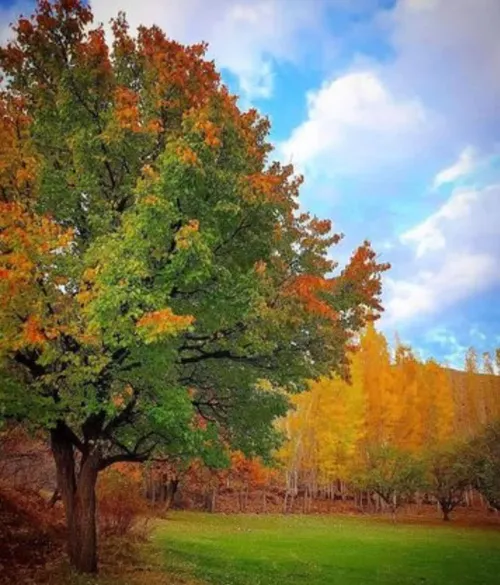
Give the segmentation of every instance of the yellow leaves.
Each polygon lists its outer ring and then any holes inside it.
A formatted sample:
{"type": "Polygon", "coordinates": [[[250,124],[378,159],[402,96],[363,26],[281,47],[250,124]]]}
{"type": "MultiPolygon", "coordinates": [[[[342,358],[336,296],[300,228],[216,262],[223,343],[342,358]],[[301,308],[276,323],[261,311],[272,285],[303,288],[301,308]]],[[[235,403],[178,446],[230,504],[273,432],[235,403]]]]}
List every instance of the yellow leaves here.
{"type": "Polygon", "coordinates": [[[147,205],[149,205],[154,206],[158,204],[160,200],[159,199],[157,196],[153,195],[146,195],[148,196],[144,197],[143,202],[144,203],[147,205]]]}
{"type": "Polygon", "coordinates": [[[255,272],[260,275],[266,274],[265,273],[267,269],[267,264],[264,260],[260,260],[255,263],[254,268],[255,272]]]}
{"type": "MultiPolygon", "coordinates": [[[[360,341],[358,350],[350,356],[351,366],[351,384],[336,377],[324,377],[310,383],[309,391],[291,398],[295,408],[280,425],[288,434],[288,442],[280,452],[280,457],[289,468],[303,474],[312,472],[321,481],[330,481],[337,478],[348,479],[352,464],[360,458],[366,447],[383,443],[420,454],[430,447],[446,444],[455,435],[466,436],[470,422],[462,416],[475,417],[468,402],[467,373],[459,373],[462,384],[454,389],[450,372],[435,362],[420,363],[407,347],[397,346],[395,360],[391,360],[386,339],[369,323],[360,341]]],[[[476,374],[476,383],[471,400],[478,404],[485,400],[484,391],[479,388],[483,379],[476,374]]]]}
{"type": "Polygon", "coordinates": [[[199,223],[197,219],[192,219],[185,225],[180,228],[176,235],[176,240],[177,248],[182,249],[188,249],[192,245],[193,239],[192,235],[199,231],[199,223]]]}
{"type": "Polygon", "coordinates": [[[30,273],[39,269],[42,262],[50,263],[49,257],[68,249],[73,239],[73,232],[62,228],[49,217],[45,216],[37,216],[28,212],[21,203],[13,202],[0,202],[0,246],[4,250],[0,257],[0,268],[6,278],[24,281],[28,278],[30,273]]]}
{"type": "Polygon", "coordinates": [[[42,346],[71,327],[71,319],[75,319],[71,311],[72,303],[71,297],[63,292],[68,279],[61,277],[57,270],[58,263],[70,252],[73,239],[72,230],[65,230],[48,216],[41,216],[30,212],[19,202],[2,203],[0,208],[0,327],[4,333],[2,346],[2,350],[10,351],[27,346],[42,346]]]}
{"type": "Polygon", "coordinates": [[[164,309],[145,314],[137,323],[138,328],[144,337],[146,343],[151,343],[157,340],[163,336],[175,335],[191,326],[195,319],[192,315],[175,315],[169,307],[164,309]]]}
{"type": "Polygon", "coordinates": [[[81,307],[85,307],[89,305],[92,300],[95,299],[97,293],[96,286],[97,279],[100,269],[99,265],[92,267],[87,267],[83,272],[79,291],[76,296],[77,301],[81,307]]]}
{"type": "Polygon", "coordinates": [[[152,180],[156,180],[159,176],[157,171],[150,165],[144,165],[141,170],[144,177],[145,178],[152,180]]]}

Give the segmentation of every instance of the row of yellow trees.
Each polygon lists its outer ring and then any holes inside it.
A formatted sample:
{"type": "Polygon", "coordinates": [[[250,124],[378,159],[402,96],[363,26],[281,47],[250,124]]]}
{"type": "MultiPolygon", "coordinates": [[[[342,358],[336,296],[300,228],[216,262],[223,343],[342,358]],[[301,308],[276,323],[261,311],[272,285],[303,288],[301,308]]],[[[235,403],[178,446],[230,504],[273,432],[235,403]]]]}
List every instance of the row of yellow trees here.
{"type": "Polygon", "coordinates": [[[466,353],[464,372],[449,369],[432,360],[422,362],[408,347],[398,343],[392,356],[386,338],[370,324],[360,340],[358,350],[352,356],[351,377],[350,384],[337,377],[324,377],[310,384],[310,390],[294,398],[295,409],[281,423],[289,439],[279,454],[295,486],[300,479],[317,487],[340,481],[348,481],[358,467],[368,446],[386,445],[419,455],[439,446],[445,446],[457,438],[468,439],[478,432],[484,424],[500,418],[500,376],[495,375],[495,360],[499,366],[499,356],[483,355],[480,361],[472,348],[466,353]]]}

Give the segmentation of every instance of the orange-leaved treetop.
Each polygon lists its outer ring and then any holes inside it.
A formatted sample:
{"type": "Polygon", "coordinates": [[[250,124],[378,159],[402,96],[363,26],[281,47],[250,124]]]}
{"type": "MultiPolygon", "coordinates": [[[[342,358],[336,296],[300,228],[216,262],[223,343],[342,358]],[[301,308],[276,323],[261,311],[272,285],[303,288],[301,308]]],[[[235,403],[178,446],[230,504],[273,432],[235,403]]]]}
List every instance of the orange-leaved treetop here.
{"type": "Polygon", "coordinates": [[[20,19],[13,27],[14,39],[0,51],[4,83],[0,98],[0,355],[3,380],[0,396],[2,416],[21,417],[48,429],[67,518],[70,562],[80,572],[96,572],[95,484],[99,472],[116,462],[143,461],[162,452],[203,454],[222,444],[250,455],[262,455],[276,447],[278,436],[272,421],[286,412],[289,393],[301,390],[306,379],[347,367],[345,349],[353,333],[380,312],[380,275],[388,266],[379,263],[368,242],[360,246],[345,269],[332,277],[335,266],[326,253],[340,238],[330,232],[330,223],[298,211],[297,200],[301,178],[294,176],[292,167],[269,161],[268,122],[253,109],[242,113],[211,62],[204,59],[206,45],[183,46],[167,38],[158,27],[141,27],[132,35],[123,14],[112,21],[109,46],[102,26],[93,26],[91,9],[81,0],[38,1],[33,17],[20,19]],[[208,424],[196,424],[200,415],[208,424]]]}

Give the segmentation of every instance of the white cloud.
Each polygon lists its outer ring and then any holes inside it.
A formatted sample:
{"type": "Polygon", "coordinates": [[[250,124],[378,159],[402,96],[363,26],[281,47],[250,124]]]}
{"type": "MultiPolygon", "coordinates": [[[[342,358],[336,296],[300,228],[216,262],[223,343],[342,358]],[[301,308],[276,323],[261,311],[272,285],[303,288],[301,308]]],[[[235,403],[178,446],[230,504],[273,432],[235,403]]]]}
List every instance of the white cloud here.
{"type": "Polygon", "coordinates": [[[326,2],[322,0],[315,1],[315,10],[311,10],[308,2],[288,2],[284,0],[186,0],[178,1],[148,0],[95,0],[92,4],[96,20],[106,23],[121,10],[126,12],[128,19],[133,28],[140,24],[148,25],[157,24],[171,37],[183,43],[194,43],[203,40],[209,42],[209,57],[215,59],[218,68],[225,68],[237,77],[241,90],[246,98],[270,97],[273,89],[273,69],[276,61],[294,61],[301,58],[305,46],[297,41],[302,33],[317,29],[317,39],[321,38],[321,24],[326,2]]]}
{"type": "Polygon", "coordinates": [[[471,174],[475,169],[478,163],[476,151],[472,146],[467,146],[461,153],[458,159],[455,163],[439,172],[434,179],[434,188],[439,188],[440,186],[454,182],[461,178],[471,174]]]}
{"type": "Polygon", "coordinates": [[[400,242],[413,252],[413,257],[406,263],[399,266],[401,276],[386,278],[386,308],[385,325],[398,325],[402,323],[415,322],[418,318],[434,315],[500,283],[500,183],[476,190],[456,190],[439,210],[424,221],[401,236],[400,242]]]}
{"type": "MultiPolygon", "coordinates": [[[[217,68],[227,70],[237,78],[240,90],[246,100],[271,96],[273,89],[274,66],[278,62],[298,62],[304,59],[306,54],[326,41],[323,26],[323,16],[332,0],[315,0],[313,11],[309,2],[277,0],[94,0],[91,3],[96,22],[102,22],[107,26],[111,18],[124,11],[133,31],[139,25],[158,25],[173,39],[188,44],[204,41],[209,43],[208,58],[215,59],[217,68]],[[310,42],[304,44],[302,34],[310,42]]],[[[20,13],[29,14],[33,11],[34,0],[20,0],[7,9],[0,8],[0,43],[10,36],[8,23],[15,20],[20,13]]]]}
{"type": "Polygon", "coordinates": [[[500,282],[498,259],[488,254],[480,254],[464,253],[457,255],[453,254],[447,255],[436,269],[427,271],[420,271],[415,276],[408,279],[394,280],[390,278],[386,279],[387,292],[389,298],[386,304],[386,324],[396,325],[434,314],[488,288],[494,282],[500,282]]]}
{"type": "Polygon", "coordinates": [[[373,71],[366,70],[348,73],[325,84],[317,91],[309,92],[307,96],[308,111],[306,120],[294,129],[289,139],[280,146],[285,160],[291,160],[299,169],[314,172],[349,174],[366,171],[409,156],[414,150],[427,122],[426,112],[418,101],[396,96],[386,87],[380,77],[373,71]],[[402,140],[407,144],[401,149],[402,140]]]}
{"type": "Polygon", "coordinates": [[[474,143],[487,149],[497,140],[499,117],[498,104],[500,97],[500,38],[498,32],[500,24],[500,2],[493,0],[399,0],[383,21],[390,36],[391,43],[396,56],[393,63],[386,67],[386,78],[391,87],[413,92],[447,118],[446,134],[442,138],[453,142],[452,146],[462,143],[474,143]]]}
{"type": "Polygon", "coordinates": [[[454,233],[453,224],[470,221],[470,216],[477,201],[480,196],[479,192],[474,190],[458,191],[454,193],[437,212],[418,225],[403,234],[400,239],[403,244],[408,244],[416,246],[416,257],[419,258],[430,252],[434,253],[435,251],[446,248],[447,243],[446,234],[450,232],[454,233]]]}

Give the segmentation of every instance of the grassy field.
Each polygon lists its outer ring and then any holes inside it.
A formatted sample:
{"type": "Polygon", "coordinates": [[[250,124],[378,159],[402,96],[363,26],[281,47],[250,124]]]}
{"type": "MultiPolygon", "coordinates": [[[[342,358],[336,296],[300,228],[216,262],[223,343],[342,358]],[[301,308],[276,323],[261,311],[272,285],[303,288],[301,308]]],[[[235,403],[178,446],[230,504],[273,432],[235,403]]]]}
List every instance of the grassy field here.
{"type": "Polygon", "coordinates": [[[500,531],[491,530],[467,529],[441,525],[427,526],[398,524],[394,525],[376,520],[345,517],[259,516],[226,516],[183,512],[171,514],[157,529],[154,544],[163,551],[167,571],[186,582],[192,581],[222,585],[425,585],[497,585],[500,581],[500,531]]]}

